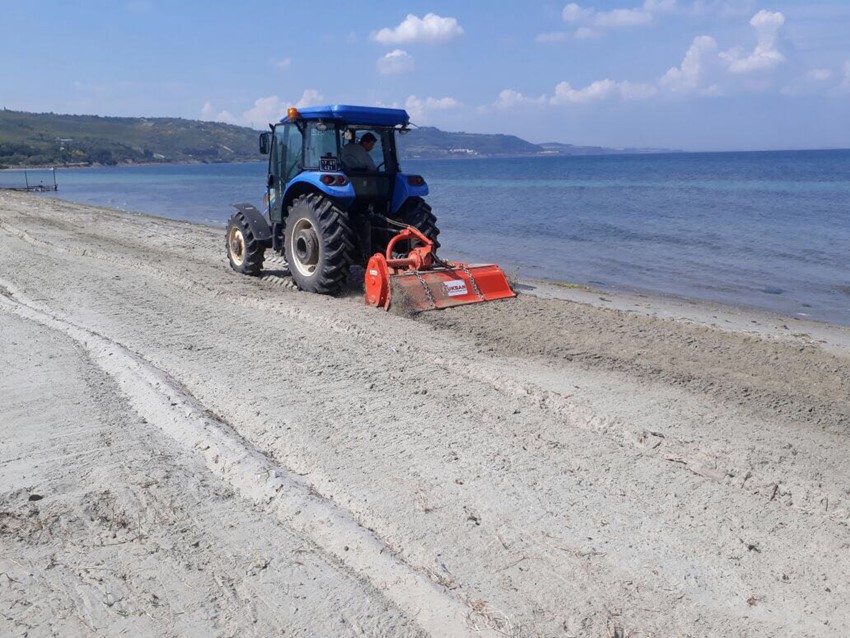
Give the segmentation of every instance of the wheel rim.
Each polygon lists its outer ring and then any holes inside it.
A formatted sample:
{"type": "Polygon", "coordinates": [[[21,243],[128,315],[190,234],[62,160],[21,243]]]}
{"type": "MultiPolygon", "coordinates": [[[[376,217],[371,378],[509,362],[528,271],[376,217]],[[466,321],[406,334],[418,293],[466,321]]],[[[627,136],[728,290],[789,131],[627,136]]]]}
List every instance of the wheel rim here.
{"type": "Polygon", "coordinates": [[[295,267],[300,274],[308,277],[313,275],[318,267],[320,247],[319,238],[313,225],[310,220],[302,218],[296,222],[292,232],[288,255],[290,265],[295,267]]]}
{"type": "Polygon", "coordinates": [[[241,230],[233,226],[228,233],[228,246],[231,259],[235,265],[240,266],[244,263],[245,257],[245,243],[244,236],[241,230]]]}

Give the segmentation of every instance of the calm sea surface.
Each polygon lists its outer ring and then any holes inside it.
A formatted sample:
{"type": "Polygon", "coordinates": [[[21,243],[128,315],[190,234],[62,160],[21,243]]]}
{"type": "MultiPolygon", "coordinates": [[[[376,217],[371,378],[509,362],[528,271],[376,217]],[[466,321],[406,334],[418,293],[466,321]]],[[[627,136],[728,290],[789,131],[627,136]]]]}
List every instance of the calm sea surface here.
{"type": "MultiPolygon", "coordinates": [[[[657,292],[746,305],[850,326],[850,151],[787,152],[689,154],[404,162],[406,171],[424,174],[432,190],[429,200],[441,224],[442,256],[472,261],[493,261],[523,277],[582,283],[601,289],[657,292]]],[[[246,200],[260,206],[265,175],[265,164],[178,165],[57,170],[60,198],[222,226],[230,214],[229,203],[246,200]]]]}

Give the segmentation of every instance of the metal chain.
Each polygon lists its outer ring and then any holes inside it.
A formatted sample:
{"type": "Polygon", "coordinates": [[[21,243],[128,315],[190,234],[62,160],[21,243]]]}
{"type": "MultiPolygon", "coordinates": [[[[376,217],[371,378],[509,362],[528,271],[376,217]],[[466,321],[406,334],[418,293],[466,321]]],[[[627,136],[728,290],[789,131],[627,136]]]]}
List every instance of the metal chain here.
{"type": "Polygon", "coordinates": [[[484,300],[484,297],[480,291],[472,274],[469,270],[466,264],[462,263],[460,265],[461,268],[466,274],[468,276],[473,288],[473,290],[479,299],[484,300]]]}
{"type": "Polygon", "coordinates": [[[432,308],[436,309],[437,307],[436,303],[430,288],[427,283],[423,279],[418,271],[414,269],[412,271],[424,289],[427,297],[432,307],[432,308]]]}

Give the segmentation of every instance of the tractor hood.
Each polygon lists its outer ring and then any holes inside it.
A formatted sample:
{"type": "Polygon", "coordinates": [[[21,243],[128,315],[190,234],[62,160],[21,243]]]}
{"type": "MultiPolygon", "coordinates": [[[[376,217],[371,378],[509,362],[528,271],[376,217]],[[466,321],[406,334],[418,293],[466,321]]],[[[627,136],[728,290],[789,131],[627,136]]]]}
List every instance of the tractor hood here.
{"type": "MultiPolygon", "coordinates": [[[[334,121],[349,125],[388,126],[406,126],[409,122],[409,116],[405,110],[399,109],[343,105],[330,105],[301,108],[296,109],[301,120],[313,120],[334,121]]],[[[280,120],[284,123],[292,120],[288,116],[280,120]]]]}

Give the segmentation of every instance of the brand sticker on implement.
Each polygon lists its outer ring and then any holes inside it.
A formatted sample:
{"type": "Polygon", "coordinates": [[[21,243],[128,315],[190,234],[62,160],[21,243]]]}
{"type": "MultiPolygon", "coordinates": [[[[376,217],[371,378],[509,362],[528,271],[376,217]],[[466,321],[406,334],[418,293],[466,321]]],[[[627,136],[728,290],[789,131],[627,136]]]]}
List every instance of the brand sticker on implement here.
{"type": "Polygon", "coordinates": [[[451,280],[443,283],[442,285],[447,295],[451,297],[464,295],[468,294],[466,283],[462,280],[451,280]]]}

